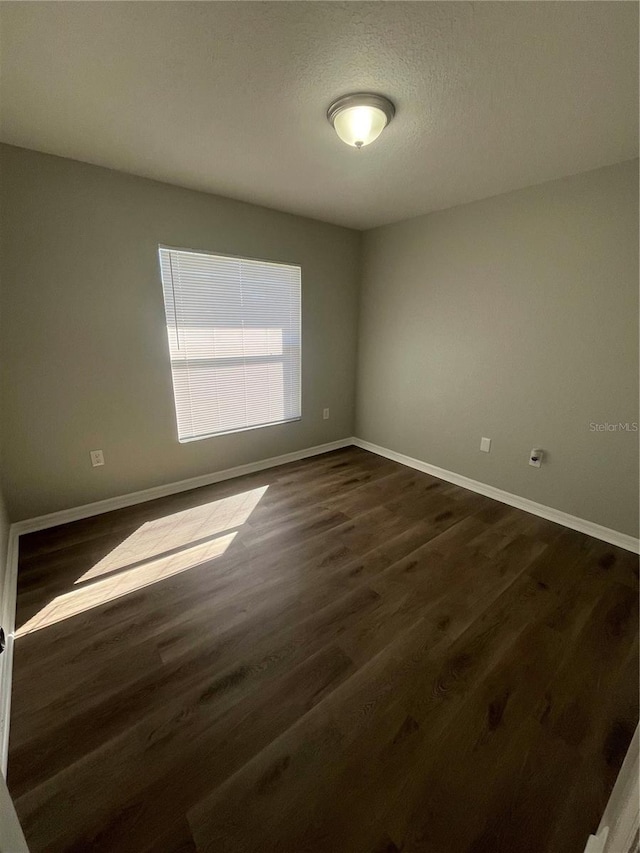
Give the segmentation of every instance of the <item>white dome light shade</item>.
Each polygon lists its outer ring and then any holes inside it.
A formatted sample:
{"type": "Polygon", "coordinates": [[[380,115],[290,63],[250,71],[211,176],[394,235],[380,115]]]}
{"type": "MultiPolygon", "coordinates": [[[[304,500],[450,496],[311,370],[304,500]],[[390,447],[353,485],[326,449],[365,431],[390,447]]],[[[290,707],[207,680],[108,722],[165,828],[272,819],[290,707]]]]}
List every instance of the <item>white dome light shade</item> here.
{"type": "Polygon", "coordinates": [[[327,116],[340,139],[350,146],[361,148],[373,142],[381,133],[396,112],[392,103],[383,96],[363,93],[344,96],[332,104],[328,111],[327,116]]]}
{"type": "Polygon", "coordinates": [[[334,118],[334,128],[339,138],[347,144],[359,148],[371,143],[378,137],[387,124],[386,114],[376,107],[364,106],[354,106],[343,110],[334,118]]]}

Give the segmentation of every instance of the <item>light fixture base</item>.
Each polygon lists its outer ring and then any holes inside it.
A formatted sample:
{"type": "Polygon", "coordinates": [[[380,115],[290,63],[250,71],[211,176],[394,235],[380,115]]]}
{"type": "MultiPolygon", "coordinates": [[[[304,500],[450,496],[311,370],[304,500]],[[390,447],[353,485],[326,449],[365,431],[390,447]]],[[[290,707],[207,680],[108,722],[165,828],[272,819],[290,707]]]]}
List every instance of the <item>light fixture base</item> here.
{"type": "Polygon", "coordinates": [[[382,95],[374,93],[350,93],[339,98],[330,105],[327,111],[327,118],[333,127],[337,115],[344,110],[352,107],[361,106],[366,106],[378,108],[385,114],[388,126],[395,114],[395,106],[389,99],[382,95]]]}

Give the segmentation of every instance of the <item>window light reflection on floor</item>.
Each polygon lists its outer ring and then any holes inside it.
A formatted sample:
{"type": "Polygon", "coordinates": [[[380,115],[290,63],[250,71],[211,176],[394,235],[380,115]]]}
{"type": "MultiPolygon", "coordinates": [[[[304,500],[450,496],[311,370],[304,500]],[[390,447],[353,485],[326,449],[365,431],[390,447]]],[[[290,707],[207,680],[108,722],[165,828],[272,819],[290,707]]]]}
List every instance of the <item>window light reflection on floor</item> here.
{"type": "Polygon", "coordinates": [[[264,486],[195,507],[145,523],[88,571],[78,578],[76,584],[149,559],[155,556],[186,547],[219,534],[236,529],[246,522],[268,488],[264,486]]]}
{"type": "Polygon", "coordinates": [[[144,524],[98,563],[74,583],[93,580],[56,597],[15,632],[16,638],[47,627],[140,589],[213,560],[223,555],[236,537],[239,527],[245,523],[268,488],[265,486],[161,518],[144,524]]]}

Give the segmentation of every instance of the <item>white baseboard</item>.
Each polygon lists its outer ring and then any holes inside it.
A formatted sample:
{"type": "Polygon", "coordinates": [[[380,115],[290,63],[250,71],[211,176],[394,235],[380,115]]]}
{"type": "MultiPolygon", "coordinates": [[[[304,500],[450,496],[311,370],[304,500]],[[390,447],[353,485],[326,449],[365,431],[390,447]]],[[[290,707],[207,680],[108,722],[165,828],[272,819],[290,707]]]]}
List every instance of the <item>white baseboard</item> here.
{"type": "Polygon", "coordinates": [[[12,528],[19,536],[38,531],[163,497],[242,476],[346,447],[354,444],[354,439],[350,437],[309,448],[203,475],[184,480],[94,502],[84,505],[55,512],[13,523],[12,528]]]}
{"type": "MultiPolygon", "coordinates": [[[[640,780],[640,728],[636,727],[634,734],[603,815],[598,831],[595,837],[596,841],[592,842],[594,835],[590,837],[594,853],[634,853],[637,849],[634,845],[640,823],[640,817],[638,810],[640,780]],[[601,848],[594,845],[601,842],[601,848]]],[[[592,853],[587,845],[584,853],[592,853]]]]}
{"type": "Polygon", "coordinates": [[[356,446],[428,474],[509,505],[635,553],[640,553],[640,541],[634,537],[516,495],[447,470],[355,437],[352,442],[356,446]]]}
{"type": "Polygon", "coordinates": [[[583,853],[604,853],[608,835],[608,827],[606,827],[596,835],[590,835],[587,841],[587,844],[583,853]]]}
{"type": "Polygon", "coordinates": [[[353,445],[501,502],[636,553],[640,553],[640,541],[634,537],[525,498],[423,461],[355,437],[349,437],[332,442],[172,483],[151,488],[16,522],[11,527],[11,531],[17,536],[37,531],[189,490],[278,466],[353,445]]]}

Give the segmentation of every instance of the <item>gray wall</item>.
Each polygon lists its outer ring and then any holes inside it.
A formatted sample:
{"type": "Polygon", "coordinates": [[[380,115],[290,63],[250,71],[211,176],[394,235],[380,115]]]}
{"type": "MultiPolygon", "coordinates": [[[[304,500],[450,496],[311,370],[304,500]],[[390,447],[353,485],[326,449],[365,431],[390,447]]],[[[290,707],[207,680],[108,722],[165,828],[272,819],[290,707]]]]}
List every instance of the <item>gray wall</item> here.
{"type": "Polygon", "coordinates": [[[353,433],[358,279],[361,235],[357,232],[48,155],[1,146],[3,239],[2,256],[4,333],[0,345],[1,388],[6,497],[12,521],[214,471],[346,437],[353,433]],[[303,417],[301,421],[181,445],[177,442],[162,293],[157,258],[158,243],[302,264],[303,277],[303,417]],[[89,450],[104,449],[105,467],[91,468],[89,450]],[[322,421],[323,406],[331,408],[330,420],[322,421]]]}
{"type": "Polygon", "coordinates": [[[360,310],[356,434],[361,438],[631,535],[638,535],[638,432],[590,432],[590,423],[638,422],[638,162],[631,161],[366,232],[360,310]],[[532,447],[544,447],[548,458],[539,470],[527,465],[532,447]],[[478,452],[482,435],[493,439],[490,454],[478,452]]]}
{"type": "Polygon", "coordinates": [[[5,624],[6,610],[6,602],[5,598],[6,590],[5,582],[6,574],[8,549],[9,527],[9,518],[4,499],[2,481],[0,477],[0,625],[5,624]]]}
{"type": "Polygon", "coordinates": [[[637,160],[359,234],[349,230],[38,153],[1,146],[3,221],[0,374],[4,490],[10,515],[15,520],[233,466],[355,434],[370,441],[632,535],[638,534],[638,433],[590,431],[590,423],[638,421],[638,229],[637,160]],[[180,445],[177,440],[156,249],[158,242],[303,264],[303,420],[293,423],[180,445]],[[354,431],[355,350],[361,261],[357,419],[354,431]],[[526,464],[532,446],[548,451],[540,471],[526,464]],[[90,449],[104,449],[106,466],[90,468],[90,449]],[[493,439],[491,454],[479,453],[480,436],[493,439]],[[324,406],[331,408],[331,420],[321,420],[324,406]]]}
{"type": "MultiPolygon", "coordinates": [[[[9,609],[14,601],[14,594],[8,595],[8,589],[6,584],[9,529],[9,517],[4,496],[4,482],[2,458],[2,443],[1,420],[0,422],[0,625],[5,625],[5,632],[9,619],[9,609]]],[[[2,734],[3,722],[2,715],[2,693],[4,685],[4,666],[7,662],[0,658],[0,743],[2,734]]],[[[6,322],[2,310],[2,298],[3,278],[0,274],[0,343],[6,333],[6,322]]],[[[6,404],[0,395],[0,413],[6,404]]]]}
{"type": "MultiPolygon", "coordinates": [[[[10,654],[8,650],[0,656],[0,851],[12,849],[7,845],[12,836],[8,827],[15,826],[15,818],[11,812],[9,795],[4,784],[3,771],[3,749],[9,722],[8,710],[10,693],[10,654]]],[[[15,602],[15,589],[10,589],[8,581],[8,570],[9,518],[4,498],[2,455],[2,436],[0,432],[0,624],[4,629],[5,635],[9,635],[9,626],[13,625],[15,602]]],[[[5,325],[0,302],[0,341],[5,331],[5,325]]],[[[0,296],[2,290],[3,280],[0,274],[0,296]]],[[[0,412],[4,403],[0,396],[0,412]]],[[[16,850],[24,849],[16,845],[16,850]]]]}

